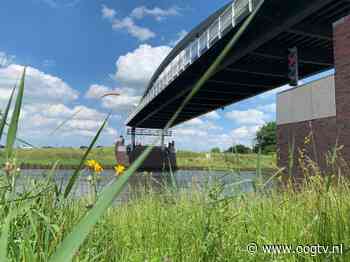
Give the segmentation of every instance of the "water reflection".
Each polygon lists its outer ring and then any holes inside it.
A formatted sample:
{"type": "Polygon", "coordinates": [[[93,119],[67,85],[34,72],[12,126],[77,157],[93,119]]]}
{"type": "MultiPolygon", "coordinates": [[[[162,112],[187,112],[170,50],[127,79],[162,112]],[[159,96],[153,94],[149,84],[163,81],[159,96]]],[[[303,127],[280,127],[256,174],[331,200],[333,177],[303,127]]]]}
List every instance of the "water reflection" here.
{"type": "MultiPolygon", "coordinates": [[[[200,171],[196,171],[178,170],[172,177],[170,173],[137,173],[129,180],[128,185],[118,199],[122,201],[137,197],[140,193],[150,191],[160,193],[165,190],[175,186],[179,190],[191,190],[194,188],[198,190],[203,190],[218,182],[225,184],[224,194],[234,194],[238,192],[250,192],[254,190],[252,181],[256,178],[255,172],[242,172],[239,174],[230,172],[200,171]]],[[[48,173],[48,170],[23,170],[20,178],[17,183],[17,190],[21,191],[29,187],[33,180],[39,180],[43,178],[43,174],[48,173]]],[[[88,178],[88,173],[82,173],[74,187],[71,195],[78,198],[90,194],[90,188],[88,178]]],[[[57,170],[54,178],[56,183],[60,188],[64,189],[68,182],[69,178],[74,172],[71,170],[57,170]]],[[[98,185],[99,192],[108,184],[113,182],[116,178],[112,170],[106,170],[101,174],[98,185]]]]}

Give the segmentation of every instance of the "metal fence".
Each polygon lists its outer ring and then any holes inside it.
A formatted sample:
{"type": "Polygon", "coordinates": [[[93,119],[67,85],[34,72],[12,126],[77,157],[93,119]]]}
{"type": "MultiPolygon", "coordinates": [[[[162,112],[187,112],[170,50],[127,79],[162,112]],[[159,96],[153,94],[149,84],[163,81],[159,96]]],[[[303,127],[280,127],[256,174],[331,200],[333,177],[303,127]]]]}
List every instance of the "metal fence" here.
{"type": "Polygon", "coordinates": [[[262,0],[236,0],[208,27],[205,31],[178,54],[168,65],[159,76],[145,97],[141,101],[137,107],[129,116],[126,122],[128,122],[133,118],[151,101],[180,75],[181,72],[183,71],[205,53],[219,40],[230,31],[229,28],[233,28],[247,17],[256,7],[262,0]]]}

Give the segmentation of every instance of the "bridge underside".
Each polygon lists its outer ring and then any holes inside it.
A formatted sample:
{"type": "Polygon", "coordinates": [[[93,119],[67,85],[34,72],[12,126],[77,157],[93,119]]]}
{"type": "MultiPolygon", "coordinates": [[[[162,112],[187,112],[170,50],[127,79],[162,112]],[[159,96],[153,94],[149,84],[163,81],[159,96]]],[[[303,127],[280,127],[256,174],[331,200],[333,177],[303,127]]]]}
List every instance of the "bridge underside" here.
{"type": "MultiPolygon", "coordinates": [[[[330,69],[334,67],[333,43],[333,23],[344,16],[350,13],[350,0],[294,0],[290,1],[272,0],[266,0],[255,18],[216,73],[191,100],[182,111],[176,120],[173,126],[212,111],[270,90],[288,83],[287,72],[287,49],[297,45],[299,51],[300,77],[303,78],[330,69]]],[[[191,90],[194,84],[203,74],[235,33],[233,30],[221,40],[205,54],[188,68],[174,81],[128,123],[129,126],[145,128],[163,128],[191,90]]]]}

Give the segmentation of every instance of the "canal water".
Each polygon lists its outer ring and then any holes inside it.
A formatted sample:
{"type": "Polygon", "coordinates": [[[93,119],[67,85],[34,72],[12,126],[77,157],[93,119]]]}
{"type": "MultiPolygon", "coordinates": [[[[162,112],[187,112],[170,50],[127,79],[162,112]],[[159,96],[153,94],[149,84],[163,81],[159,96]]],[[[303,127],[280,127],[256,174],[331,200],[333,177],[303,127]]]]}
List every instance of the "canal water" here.
{"type": "MultiPolygon", "coordinates": [[[[169,173],[147,173],[143,172],[134,174],[130,179],[125,189],[117,200],[125,201],[130,199],[145,191],[161,192],[170,188],[181,190],[191,190],[195,189],[201,191],[206,190],[215,184],[220,184],[224,185],[224,193],[230,195],[245,192],[250,192],[254,190],[253,182],[257,177],[255,172],[239,172],[241,173],[226,172],[187,170],[178,170],[172,175],[169,173]]],[[[29,185],[35,185],[35,181],[41,181],[48,172],[48,170],[22,170],[22,173],[16,184],[17,191],[28,189],[29,185]]],[[[83,171],[73,189],[72,196],[78,198],[90,194],[91,190],[89,182],[89,173],[83,171]]],[[[56,183],[59,187],[64,189],[67,184],[70,177],[74,171],[72,170],[57,170],[54,177],[56,183]]],[[[98,191],[118,178],[114,174],[114,170],[105,170],[100,176],[98,184],[98,191]]]]}

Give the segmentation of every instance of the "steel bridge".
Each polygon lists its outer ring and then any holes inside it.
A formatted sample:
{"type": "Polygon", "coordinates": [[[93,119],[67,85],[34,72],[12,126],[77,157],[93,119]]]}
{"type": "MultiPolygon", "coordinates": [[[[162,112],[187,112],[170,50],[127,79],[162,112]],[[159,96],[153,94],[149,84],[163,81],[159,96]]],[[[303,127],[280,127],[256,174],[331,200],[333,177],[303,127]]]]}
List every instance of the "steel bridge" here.
{"type": "Polygon", "coordinates": [[[254,11],[261,3],[261,8],[245,30],[216,72],[190,101],[181,112],[172,126],[174,126],[204,114],[270,90],[288,83],[287,50],[292,47],[297,47],[299,51],[299,72],[301,79],[334,67],[333,44],[333,23],[344,16],[350,13],[350,0],[236,0],[221,8],[187,35],[172,51],[159,67],[153,76],[138,106],[128,117],[126,125],[135,128],[146,128],[163,129],[195,84],[238,31],[242,24],[254,11]]]}

